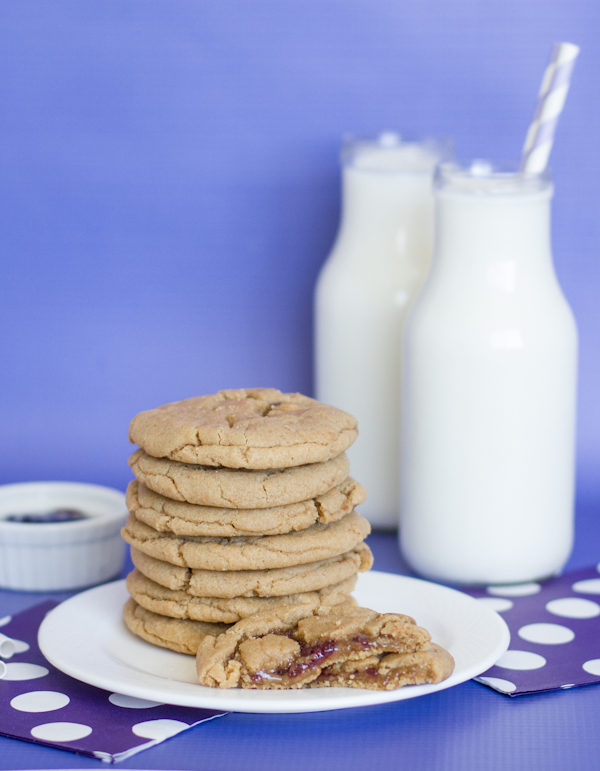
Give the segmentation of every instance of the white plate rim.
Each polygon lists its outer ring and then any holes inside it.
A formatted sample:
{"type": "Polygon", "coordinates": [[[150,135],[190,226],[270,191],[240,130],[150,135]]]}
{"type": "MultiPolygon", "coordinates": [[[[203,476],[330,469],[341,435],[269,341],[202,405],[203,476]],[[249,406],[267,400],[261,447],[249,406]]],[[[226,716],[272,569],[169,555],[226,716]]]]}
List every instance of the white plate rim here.
{"type": "Polygon", "coordinates": [[[115,657],[109,650],[119,638],[130,646],[136,644],[146,657],[154,653],[176,657],[186,656],[157,648],[131,634],[122,621],[122,606],[128,597],[124,580],[102,585],[75,595],[49,612],[39,628],[38,641],[42,653],[53,666],[71,677],[104,690],[161,703],[223,711],[258,713],[296,713],[326,711],[388,703],[429,694],[452,687],[479,675],[491,667],[508,648],[511,633],[500,615],[474,598],[454,589],[411,577],[377,571],[371,571],[360,576],[354,594],[360,604],[391,612],[402,612],[401,607],[419,600],[423,604],[423,613],[433,611],[446,615],[446,630],[453,638],[452,644],[446,646],[457,662],[455,670],[448,679],[438,684],[409,686],[392,691],[379,691],[339,688],[307,689],[288,691],[260,691],[236,689],[216,689],[170,679],[137,670],[115,657]],[[376,607],[378,595],[387,591],[398,592],[397,607],[376,607]],[[454,617],[463,622],[461,626],[452,627],[454,617]]]}

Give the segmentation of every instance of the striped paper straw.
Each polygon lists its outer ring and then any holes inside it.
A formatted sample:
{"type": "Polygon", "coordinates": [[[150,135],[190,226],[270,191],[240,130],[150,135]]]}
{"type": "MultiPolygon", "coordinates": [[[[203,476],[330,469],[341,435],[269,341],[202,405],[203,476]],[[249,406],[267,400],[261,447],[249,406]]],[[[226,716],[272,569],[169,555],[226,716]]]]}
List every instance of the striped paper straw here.
{"type": "Polygon", "coordinates": [[[575,62],[580,50],[575,44],[562,42],[554,45],[550,61],[545,71],[538,97],[537,107],[523,147],[520,171],[526,173],[541,173],[546,169],[554,138],[556,127],[566,99],[575,62]]]}

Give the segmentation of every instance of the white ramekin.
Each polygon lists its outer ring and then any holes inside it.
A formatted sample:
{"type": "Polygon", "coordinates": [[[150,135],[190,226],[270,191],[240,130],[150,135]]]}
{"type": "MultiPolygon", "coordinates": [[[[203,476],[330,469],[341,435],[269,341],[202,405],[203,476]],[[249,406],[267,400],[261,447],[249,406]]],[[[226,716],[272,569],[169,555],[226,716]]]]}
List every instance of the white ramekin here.
{"type": "Polygon", "coordinates": [[[119,532],[126,520],[127,512],[124,493],[114,489],[91,484],[60,482],[31,482],[0,486],[0,587],[30,591],[56,591],[82,588],[103,582],[116,576],[120,572],[124,557],[124,543],[119,532]],[[8,522],[4,518],[11,514],[34,513],[63,508],[80,510],[87,515],[86,519],[55,523],[28,523],[8,522]]]}

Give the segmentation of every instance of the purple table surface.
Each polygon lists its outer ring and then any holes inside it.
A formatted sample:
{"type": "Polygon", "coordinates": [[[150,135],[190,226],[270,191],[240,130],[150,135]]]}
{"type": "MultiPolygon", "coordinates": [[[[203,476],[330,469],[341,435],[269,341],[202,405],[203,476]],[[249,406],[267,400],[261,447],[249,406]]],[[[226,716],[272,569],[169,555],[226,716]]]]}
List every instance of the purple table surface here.
{"type": "MultiPolygon", "coordinates": [[[[312,771],[345,771],[366,766],[372,771],[401,767],[448,771],[522,771],[538,768],[548,771],[571,768],[585,771],[600,768],[600,736],[596,724],[600,708],[600,686],[593,685],[569,690],[509,698],[472,681],[423,698],[379,706],[324,713],[293,715],[232,714],[198,726],[113,767],[117,768],[210,771],[304,771],[308,765],[312,771]]],[[[63,751],[0,737],[0,770],[104,768],[100,762],[63,751]]],[[[567,569],[586,567],[600,562],[600,505],[598,500],[578,503],[575,547],[567,569]]],[[[403,574],[412,574],[399,555],[394,534],[374,533],[368,541],[374,551],[376,569],[403,574]]],[[[0,615],[17,613],[46,599],[64,600],[69,594],[35,594],[0,591],[0,615]]]]}

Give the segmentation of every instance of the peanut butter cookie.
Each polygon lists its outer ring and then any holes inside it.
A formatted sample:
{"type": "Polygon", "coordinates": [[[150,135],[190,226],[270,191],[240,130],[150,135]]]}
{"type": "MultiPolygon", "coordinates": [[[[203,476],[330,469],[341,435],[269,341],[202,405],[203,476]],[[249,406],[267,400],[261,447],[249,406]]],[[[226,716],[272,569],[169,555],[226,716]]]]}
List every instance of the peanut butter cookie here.
{"type": "Polygon", "coordinates": [[[182,591],[168,589],[148,579],[139,570],[135,570],[126,578],[127,588],[131,596],[140,606],[160,615],[176,618],[210,622],[231,624],[256,613],[273,610],[286,606],[305,607],[315,610],[321,607],[327,607],[355,602],[349,597],[356,583],[356,577],[353,576],[339,583],[317,591],[277,597],[198,598],[182,591]]]}
{"type": "Polygon", "coordinates": [[[254,615],[235,624],[222,635],[204,637],[199,644],[196,661],[200,684],[212,687],[226,688],[295,689],[305,687],[344,686],[387,690],[410,684],[441,681],[451,674],[454,663],[449,653],[431,642],[429,632],[416,625],[412,618],[398,614],[381,614],[366,608],[347,606],[338,606],[309,613],[306,608],[289,608],[254,615]]]}
{"type": "Polygon", "coordinates": [[[154,613],[138,605],[131,597],[124,606],[123,617],[126,625],[133,633],[150,643],[181,653],[195,655],[200,642],[206,635],[217,636],[230,628],[225,624],[216,624],[190,620],[169,618],[154,613]]]}
{"type": "Polygon", "coordinates": [[[284,393],[271,387],[220,391],[214,395],[199,396],[168,404],[140,413],[130,422],[129,439],[144,449],[151,456],[206,466],[253,469],[285,468],[326,461],[344,452],[357,437],[356,419],[346,412],[297,393],[284,393]]]}
{"type": "Polygon", "coordinates": [[[130,515],[121,533],[124,539],[137,550],[156,558],[178,566],[208,570],[225,571],[259,570],[290,567],[297,565],[315,562],[337,556],[351,550],[364,540],[370,531],[370,524],[354,510],[340,520],[327,525],[316,524],[302,531],[273,536],[222,538],[194,537],[180,537],[167,533],[160,533],[130,515]]]}
{"type": "Polygon", "coordinates": [[[359,572],[367,572],[372,566],[374,560],[367,544],[360,543],[353,549],[341,555],[324,560],[285,568],[261,570],[224,571],[193,569],[173,565],[150,556],[134,548],[131,549],[132,560],[138,570],[153,581],[169,589],[185,592],[193,596],[226,598],[247,597],[274,597],[316,591],[354,576],[359,572]]]}
{"type": "Polygon", "coordinates": [[[187,464],[162,458],[152,457],[140,449],[132,454],[128,462],[136,478],[150,489],[172,500],[220,508],[243,509],[269,508],[312,499],[327,492],[347,478],[349,473],[349,461],[344,453],[328,461],[289,468],[274,468],[266,470],[229,469],[187,464]]]}
{"type": "Polygon", "coordinates": [[[316,523],[328,524],[340,519],[366,499],[365,488],[349,476],[342,483],[322,495],[309,500],[270,508],[254,509],[228,509],[190,504],[169,499],[151,490],[137,481],[131,482],[127,490],[127,506],[134,517],[160,532],[169,532],[179,536],[213,536],[222,537],[276,535],[305,529],[316,523]]]}

